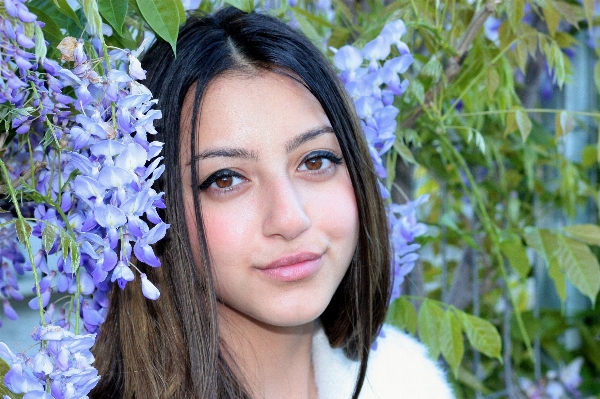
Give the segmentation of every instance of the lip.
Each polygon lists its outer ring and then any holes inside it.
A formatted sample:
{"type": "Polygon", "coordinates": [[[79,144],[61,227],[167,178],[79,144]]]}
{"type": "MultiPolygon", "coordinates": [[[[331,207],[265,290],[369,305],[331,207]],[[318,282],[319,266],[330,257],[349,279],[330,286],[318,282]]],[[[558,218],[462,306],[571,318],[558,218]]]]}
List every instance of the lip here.
{"type": "Polygon", "coordinates": [[[257,268],[259,272],[273,279],[286,282],[301,280],[309,277],[315,273],[320,268],[321,264],[322,255],[310,252],[304,252],[282,257],[262,267],[257,268]]]}

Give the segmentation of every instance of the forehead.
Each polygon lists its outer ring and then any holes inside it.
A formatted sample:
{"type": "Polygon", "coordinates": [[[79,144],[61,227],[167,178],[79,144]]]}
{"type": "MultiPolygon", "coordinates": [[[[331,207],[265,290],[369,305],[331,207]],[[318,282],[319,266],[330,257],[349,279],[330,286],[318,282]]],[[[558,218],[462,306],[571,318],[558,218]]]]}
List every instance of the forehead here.
{"type": "MultiPolygon", "coordinates": [[[[247,147],[270,146],[287,141],[295,135],[321,126],[331,126],[329,121],[319,102],[304,85],[290,77],[280,73],[262,71],[251,74],[228,73],[213,80],[205,89],[196,123],[198,141],[195,146],[202,149],[213,146],[236,145],[247,147]]],[[[182,127],[184,132],[188,129],[184,126],[192,123],[191,118],[193,106],[194,89],[191,89],[186,98],[182,112],[182,127]]]]}

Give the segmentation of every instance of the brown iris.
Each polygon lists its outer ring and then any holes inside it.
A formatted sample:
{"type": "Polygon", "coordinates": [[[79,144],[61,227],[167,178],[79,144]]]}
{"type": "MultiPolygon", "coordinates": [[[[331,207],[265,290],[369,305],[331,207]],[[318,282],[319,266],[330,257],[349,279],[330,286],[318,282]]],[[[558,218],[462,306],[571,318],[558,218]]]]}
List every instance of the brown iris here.
{"type": "Polygon", "coordinates": [[[307,160],[305,163],[308,170],[319,170],[322,166],[323,162],[322,158],[314,158],[307,160]]]}
{"type": "Polygon", "coordinates": [[[218,178],[215,182],[218,187],[221,188],[227,188],[231,186],[233,182],[233,177],[231,176],[225,176],[218,178]]]}

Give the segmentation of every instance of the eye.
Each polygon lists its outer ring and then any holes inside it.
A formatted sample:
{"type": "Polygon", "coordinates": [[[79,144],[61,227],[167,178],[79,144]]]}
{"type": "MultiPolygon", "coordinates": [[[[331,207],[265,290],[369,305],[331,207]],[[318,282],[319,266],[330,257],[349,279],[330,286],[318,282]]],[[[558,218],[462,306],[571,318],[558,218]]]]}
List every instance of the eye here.
{"type": "Polygon", "coordinates": [[[303,159],[298,169],[300,171],[317,172],[324,171],[330,168],[334,165],[340,165],[344,160],[333,153],[334,152],[323,150],[318,150],[310,153],[303,159]]]}
{"type": "Polygon", "coordinates": [[[238,185],[246,180],[242,175],[234,171],[228,169],[224,169],[215,172],[212,174],[201,183],[198,188],[200,191],[204,191],[210,189],[221,191],[228,191],[234,189],[238,185]]]}

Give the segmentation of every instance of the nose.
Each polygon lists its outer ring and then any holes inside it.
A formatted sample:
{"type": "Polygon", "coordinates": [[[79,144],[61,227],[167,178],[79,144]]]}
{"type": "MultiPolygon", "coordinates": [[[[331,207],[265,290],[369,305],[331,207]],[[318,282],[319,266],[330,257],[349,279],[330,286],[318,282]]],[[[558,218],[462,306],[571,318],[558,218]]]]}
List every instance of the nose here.
{"type": "Polygon", "coordinates": [[[263,234],[268,237],[279,236],[287,240],[292,240],[308,229],[311,224],[311,220],[306,211],[304,202],[299,189],[292,184],[289,180],[284,180],[278,179],[277,183],[268,186],[263,194],[264,204],[263,234]]]}

